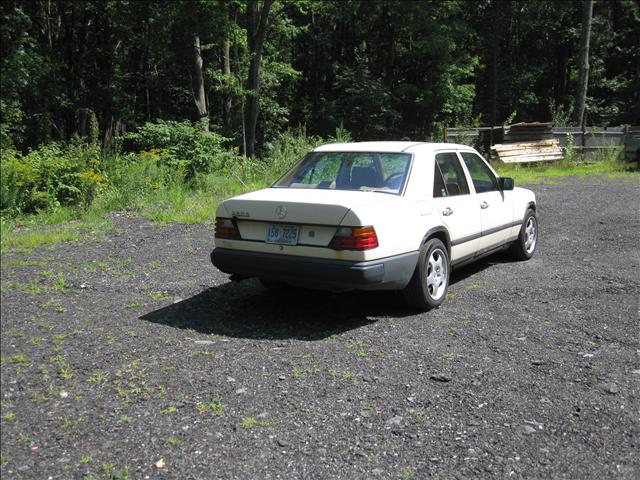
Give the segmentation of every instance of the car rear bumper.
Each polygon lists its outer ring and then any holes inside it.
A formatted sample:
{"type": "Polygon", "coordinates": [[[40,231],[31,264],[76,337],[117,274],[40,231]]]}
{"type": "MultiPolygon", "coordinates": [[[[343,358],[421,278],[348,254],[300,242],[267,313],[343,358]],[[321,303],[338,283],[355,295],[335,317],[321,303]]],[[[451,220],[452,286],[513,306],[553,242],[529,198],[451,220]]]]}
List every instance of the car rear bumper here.
{"type": "Polygon", "coordinates": [[[273,280],[279,280],[298,286],[338,291],[360,289],[368,290],[385,289],[402,289],[408,284],[415,269],[419,253],[417,251],[380,259],[360,262],[335,260],[256,252],[243,251],[224,248],[215,248],[211,254],[211,260],[214,266],[226,273],[249,277],[260,277],[273,280]]]}

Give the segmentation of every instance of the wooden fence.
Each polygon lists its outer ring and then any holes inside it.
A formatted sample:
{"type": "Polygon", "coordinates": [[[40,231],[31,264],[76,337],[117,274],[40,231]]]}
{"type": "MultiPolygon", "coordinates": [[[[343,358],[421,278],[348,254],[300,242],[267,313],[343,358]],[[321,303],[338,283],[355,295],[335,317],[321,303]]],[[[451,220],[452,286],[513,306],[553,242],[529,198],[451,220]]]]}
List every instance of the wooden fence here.
{"type": "MultiPolygon", "coordinates": [[[[546,138],[555,138],[563,149],[567,146],[570,137],[576,151],[585,158],[594,157],[598,151],[609,149],[624,148],[626,160],[640,162],[640,127],[636,126],[630,127],[591,127],[583,128],[577,127],[552,127],[546,138]]],[[[508,141],[510,126],[503,126],[499,127],[459,128],[444,128],[445,142],[470,144],[480,148],[489,153],[492,145],[499,144],[508,141]]]]}

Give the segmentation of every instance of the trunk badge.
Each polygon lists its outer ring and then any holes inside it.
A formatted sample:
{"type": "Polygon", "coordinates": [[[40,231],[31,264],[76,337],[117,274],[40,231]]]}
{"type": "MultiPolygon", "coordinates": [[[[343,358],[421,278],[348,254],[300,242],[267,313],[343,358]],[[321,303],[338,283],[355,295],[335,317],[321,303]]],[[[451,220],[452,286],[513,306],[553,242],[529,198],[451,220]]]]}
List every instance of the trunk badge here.
{"type": "Polygon", "coordinates": [[[284,219],[286,217],[287,213],[287,208],[283,205],[278,205],[280,206],[276,207],[275,213],[276,217],[280,219],[284,219]]]}

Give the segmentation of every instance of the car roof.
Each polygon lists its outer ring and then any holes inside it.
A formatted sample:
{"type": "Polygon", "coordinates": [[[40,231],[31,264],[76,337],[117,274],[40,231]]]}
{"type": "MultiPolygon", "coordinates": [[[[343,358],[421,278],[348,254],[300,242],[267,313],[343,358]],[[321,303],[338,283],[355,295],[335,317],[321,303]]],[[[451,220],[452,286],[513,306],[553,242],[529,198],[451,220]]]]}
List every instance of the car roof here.
{"type": "Polygon", "coordinates": [[[466,145],[450,143],[413,142],[409,141],[373,141],[371,142],[360,142],[338,143],[325,144],[314,149],[313,152],[375,152],[398,153],[417,153],[418,151],[426,153],[444,149],[459,149],[472,150],[472,148],[466,145]]]}

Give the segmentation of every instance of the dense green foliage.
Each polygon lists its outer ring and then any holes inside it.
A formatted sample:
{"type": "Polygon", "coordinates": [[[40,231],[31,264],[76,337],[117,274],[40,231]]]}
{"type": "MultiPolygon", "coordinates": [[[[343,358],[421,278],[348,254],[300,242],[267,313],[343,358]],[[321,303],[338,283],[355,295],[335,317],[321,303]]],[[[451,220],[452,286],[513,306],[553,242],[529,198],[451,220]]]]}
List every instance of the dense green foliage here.
{"type": "MultiPolygon", "coordinates": [[[[436,134],[442,125],[503,123],[508,117],[515,121],[568,118],[577,79],[578,38],[580,29],[580,0],[537,1],[529,0],[433,0],[411,1],[374,0],[276,1],[271,8],[262,59],[258,135],[260,149],[290,126],[305,125],[310,133],[327,137],[342,125],[358,140],[386,138],[423,138],[436,134]]],[[[3,145],[14,144],[20,151],[49,141],[68,140],[75,134],[97,137],[104,146],[112,148],[113,136],[158,119],[178,121],[199,120],[192,89],[192,45],[195,34],[201,41],[203,79],[211,127],[242,150],[247,98],[246,82],[250,60],[247,32],[247,2],[239,0],[155,1],[88,0],[83,2],[8,0],[0,3],[2,52],[1,134],[3,145]]],[[[635,0],[612,0],[595,2],[591,46],[591,66],[586,123],[597,125],[637,124],[640,116],[640,8],[635,0]]]]}
{"type": "MultiPolygon", "coordinates": [[[[138,208],[162,220],[170,203],[186,221],[211,217],[215,202],[207,200],[269,183],[308,149],[331,136],[361,140],[438,138],[444,126],[491,124],[530,120],[551,120],[564,125],[569,119],[578,76],[578,38],[580,34],[580,0],[544,1],[522,0],[432,0],[410,1],[380,0],[273,1],[267,0],[89,0],[81,2],[58,0],[6,0],[1,3],[0,141],[2,146],[1,211],[10,215],[44,210],[138,208]],[[250,30],[262,13],[268,11],[257,90],[252,89],[250,70],[257,40],[250,30]],[[260,100],[257,127],[257,158],[247,159],[248,106],[256,96],[260,100]],[[198,78],[202,79],[205,97],[198,97],[198,78]]],[[[595,2],[592,31],[590,79],[587,102],[587,124],[607,125],[640,123],[640,8],[635,0],[613,0],[595,2]]]]}
{"type": "Polygon", "coordinates": [[[54,142],[43,146],[24,155],[10,149],[3,152],[2,163],[2,174],[0,178],[0,210],[11,213],[20,212],[28,213],[43,209],[65,205],[76,205],[90,203],[96,192],[106,180],[98,171],[100,164],[100,150],[95,146],[75,142],[65,145],[54,142]]]}

